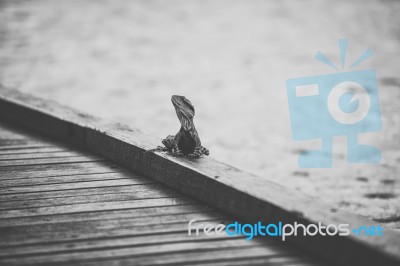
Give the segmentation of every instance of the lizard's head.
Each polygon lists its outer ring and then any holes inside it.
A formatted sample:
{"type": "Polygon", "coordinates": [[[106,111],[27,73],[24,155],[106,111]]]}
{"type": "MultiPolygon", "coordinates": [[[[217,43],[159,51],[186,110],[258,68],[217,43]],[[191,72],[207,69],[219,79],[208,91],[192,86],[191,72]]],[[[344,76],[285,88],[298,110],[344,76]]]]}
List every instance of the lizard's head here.
{"type": "Polygon", "coordinates": [[[189,130],[192,128],[193,124],[192,120],[195,114],[195,111],[193,106],[189,100],[183,96],[174,95],[170,98],[174,106],[178,117],[182,126],[185,130],[189,130]]]}

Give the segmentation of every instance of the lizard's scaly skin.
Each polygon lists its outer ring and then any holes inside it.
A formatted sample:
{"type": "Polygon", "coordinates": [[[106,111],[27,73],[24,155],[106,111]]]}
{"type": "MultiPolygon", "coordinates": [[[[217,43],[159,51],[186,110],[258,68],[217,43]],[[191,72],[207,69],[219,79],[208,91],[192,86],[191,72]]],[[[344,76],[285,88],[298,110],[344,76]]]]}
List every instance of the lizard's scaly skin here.
{"type": "Polygon", "coordinates": [[[175,156],[182,156],[184,155],[193,158],[198,158],[204,155],[209,155],[209,150],[202,146],[198,133],[194,125],[193,120],[195,113],[194,107],[188,99],[182,96],[173,95],[171,99],[176,111],[176,113],[181,124],[181,127],[178,133],[174,136],[170,135],[165,138],[162,142],[165,147],[159,147],[158,150],[166,150],[170,152],[175,156]]]}

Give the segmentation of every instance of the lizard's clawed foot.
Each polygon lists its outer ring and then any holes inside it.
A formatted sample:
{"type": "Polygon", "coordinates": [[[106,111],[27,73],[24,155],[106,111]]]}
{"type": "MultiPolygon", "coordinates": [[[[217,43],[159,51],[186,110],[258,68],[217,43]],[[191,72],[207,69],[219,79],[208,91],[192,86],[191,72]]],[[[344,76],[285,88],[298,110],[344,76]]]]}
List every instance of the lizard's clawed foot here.
{"type": "Polygon", "coordinates": [[[201,153],[208,156],[209,154],[209,150],[206,148],[202,146],[201,149],[201,153]]]}
{"type": "Polygon", "coordinates": [[[205,155],[209,155],[209,153],[208,149],[205,149],[207,148],[200,146],[202,147],[196,147],[193,153],[189,154],[188,153],[188,157],[193,158],[198,158],[202,156],[203,154],[205,155]]]}
{"type": "Polygon", "coordinates": [[[178,157],[179,157],[184,155],[180,149],[176,146],[176,147],[172,149],[172,155],[178,157]]]}

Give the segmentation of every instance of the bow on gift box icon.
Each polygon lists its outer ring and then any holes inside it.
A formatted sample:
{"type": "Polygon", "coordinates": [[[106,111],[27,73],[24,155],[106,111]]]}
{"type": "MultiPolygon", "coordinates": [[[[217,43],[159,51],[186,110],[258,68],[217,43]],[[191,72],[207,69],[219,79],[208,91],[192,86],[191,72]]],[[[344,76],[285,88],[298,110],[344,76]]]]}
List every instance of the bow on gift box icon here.
{"type": "MultiPolygon", "coordinates": [[[[358,144],[356,136],[360,133],[378,131],[382,129],[382,125],[380,113],[376,74],[374,70],[350,71],[324,75],[296,78],[287,80],[287,91],[293,139],[300,140],[321,139],[321,150],[310,150],[301,154],[299,158],[299,168],[332,168],[332,138],[336,136],[345,135],[347,139],[347,162],[352,163],[378,163],[381,157],[380,152],[376,147],[358,144]]],[[[341,39],[339,44],[343,69],[345,64],[347,45],[347,40],[341,39]]],[[[316,59],[337,70],[339,68],[320,52],[317,52],[316,59]]],[[[368,49],[349,67],[352,68],[358,65],[368,58],[372,56],[372,52],[368,49]]]]}

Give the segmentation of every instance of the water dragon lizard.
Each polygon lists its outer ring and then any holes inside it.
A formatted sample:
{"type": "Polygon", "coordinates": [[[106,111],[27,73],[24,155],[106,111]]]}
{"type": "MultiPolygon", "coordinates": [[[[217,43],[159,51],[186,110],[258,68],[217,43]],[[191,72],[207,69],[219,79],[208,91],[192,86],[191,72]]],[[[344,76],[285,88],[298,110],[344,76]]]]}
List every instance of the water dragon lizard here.
{"type": "Polygon", "coordinates": [[[175,136],[169,135],[161,141],[165,147],[159,146],[156,150],[166,151],[170,152],[174,156],[187,156],[191,158],[198,158],[204,155],[209,155],[209,150],[202,146],[198,133],[194,125],[193,120],[195,114],[195,110],[193,106],[189,100],[183,96],[173,95],[171,98],[172,103],[175,108],[176,113],[181,125],[179,132],[175,136]]]}

